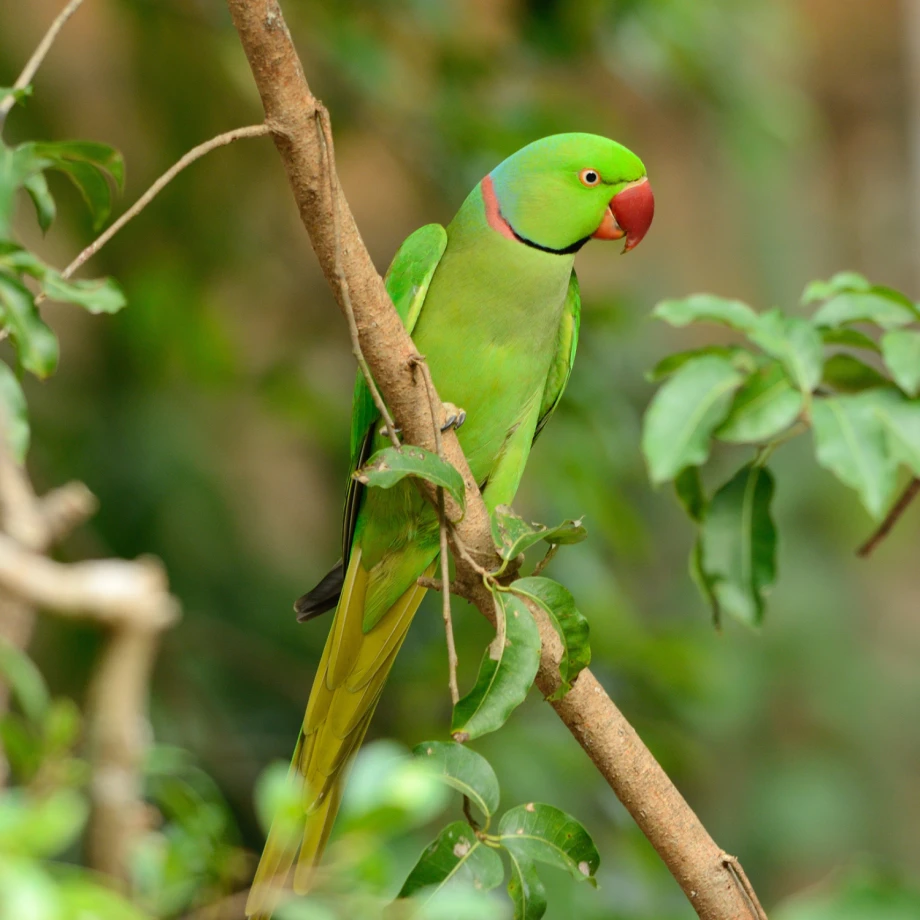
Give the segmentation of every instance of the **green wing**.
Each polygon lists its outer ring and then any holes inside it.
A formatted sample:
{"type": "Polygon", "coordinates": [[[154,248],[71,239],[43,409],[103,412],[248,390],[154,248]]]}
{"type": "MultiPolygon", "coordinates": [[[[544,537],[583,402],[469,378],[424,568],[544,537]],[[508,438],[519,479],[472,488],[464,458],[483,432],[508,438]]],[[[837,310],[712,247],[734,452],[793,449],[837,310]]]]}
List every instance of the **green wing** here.
{"type": "Polygon", "coordinates": [[[570,280],[563,312],[555,356],[549,372],[540,411],[540,415],[534,435],[535,440],[552,414],[561,398],[567,384],[575,358],[579,335],[581,306],[579,286],[576,274],[573,270],[570,280]]]}
{"type": "MultiPolygon", "coordinates": [[[[385,286],[406,329],[411,335],[418,320],[430,283],[447,244],[446,230],[440,224],[429,224],[418,229],[405,240],[395,255],[384,279],[385,286]]],[[[343,530],[343,560],[347,566],[363,487],[350,475],[367,460],[376,424],[381,417],[360,369],[357,374],[353,403],[351,435],[351,460],[345,502],[343,530]]]]}

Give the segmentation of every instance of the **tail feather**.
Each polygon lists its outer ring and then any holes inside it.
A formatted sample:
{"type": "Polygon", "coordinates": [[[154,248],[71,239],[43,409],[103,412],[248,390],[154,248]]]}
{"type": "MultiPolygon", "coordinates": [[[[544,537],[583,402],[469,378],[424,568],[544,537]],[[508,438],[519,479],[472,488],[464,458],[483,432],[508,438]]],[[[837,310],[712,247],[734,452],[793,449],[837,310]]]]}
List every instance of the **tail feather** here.
{"type": "Polygon", "coordinates": [[[305,894],[311,886],[314,868],[327,845],[341,799],[347,765],[363,740],[386,679],[425,591],[413,583],[366,635],[362,630],[368,575],[361,565],[361,550],[356,548],[350,561],[332,627],[315,679],[300,737],[292,759],[291,773],[303,787],[304,816],[302,840],[291,837],[289,825],[272,824],[247,903],[246,914],[254,920],[269,920],[287,883],[293,863],[297,861],[293,882],[295,892],[305,894]]]}

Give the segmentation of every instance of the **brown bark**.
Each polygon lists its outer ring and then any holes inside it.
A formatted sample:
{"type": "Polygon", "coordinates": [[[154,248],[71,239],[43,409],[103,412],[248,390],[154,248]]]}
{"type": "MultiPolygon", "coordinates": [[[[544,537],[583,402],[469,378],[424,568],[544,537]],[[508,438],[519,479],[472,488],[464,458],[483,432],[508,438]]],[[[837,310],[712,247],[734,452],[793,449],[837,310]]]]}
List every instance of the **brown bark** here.
{"type": "MultiPolygon", "coordinates": [[[[358,346],[406,442],[436,450],[429,398],[412,341],[403,328],[361,238],[334,171],[325,110],[309,89],[277,0],[228,0],[229,9],[257,84],[269,124],[303,222],[324,273],[346,318],[354,318],[358,346]]],[[[709,920],[741,920],[766,917],[737,862],[720,849],[592,674],[585,670],[565,698],[551,704],[637,822],[685,892],[699,917],[709,920]]],[[[453,535],[480,564],[497,568],[488,514],[453,430],[442,437],[442,455],[460,471],[466,484],[466,515],[454,525],[453,535]]],[[[537,684],[546,696],[558,685],[559,639],[545,618],[538,617],[544,649],[537,684]]],[[[458,582],[486,616],[493,617],[492,598],[476,571],[457,553],[458,582]]],[[[457,508],[448,506],[447,516],[457,522],[457,508]]]]}

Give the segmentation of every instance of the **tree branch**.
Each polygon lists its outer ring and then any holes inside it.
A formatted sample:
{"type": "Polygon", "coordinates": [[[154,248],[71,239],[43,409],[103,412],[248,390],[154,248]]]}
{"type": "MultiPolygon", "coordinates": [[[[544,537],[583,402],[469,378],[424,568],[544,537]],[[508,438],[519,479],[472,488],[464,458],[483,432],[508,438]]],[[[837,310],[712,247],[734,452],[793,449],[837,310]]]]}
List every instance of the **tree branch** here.
{"type": "MultiPolygon", "coordinates": [[[[84,0],[71,0],[53,22],[13,86],[12,90],[20,90],[29,85],[62,28],[84,0]]],[[[11,95],[0,100],[0,127],[1,129],[7,115],[15,103],[15,97],[11,95]]]]}
{"type": "MultiPolygon", "coordinates": [[[[330,161],[324,155],[324,141],[315,129],[315,118],[326,118],[324,106],[311,94],[277,0],[226,0],[249,63],[305,228],[323,271],[347,319],[352,312],[360,349],[406,442],[434,451],[436,447],[425,381],[413,372],[416,350],[401,323],[363,243],[336,177],[325,174],[330,161]]],[[[729,871],[724,855],[595,678],[585,669],[564,699],[551,703],[660,854],[700,917],[706,920],[736,920],[761,917],[742,883],[737,864],[729,871]]],[[[497,568],[488,512],[453,431],[447,430],[442,439],[443,456],[462,474],[466,487],[466,514],[461,516],[455,503],[448,498],[446,515],[454,523],[450,529],[457,560],[457,579],[475,593],[478,579],[477,607],[489,618],[495,617],[491,596],[481,581],[481,568],[497,568]]],[[[544,649],[537,684],[547,696],[558,686],[559,639],[545,617],[537,617],[544,649]]],[[[441,404],[435,392],[431,401],[441,404]]]]}
{"type": "Polygon", "coordinates": [[[271,131],[267,124],[258,124],[229,131],[202,143],[189,151],[152,184],[148,190],[124,213],[115,221],[93,242],[82,251],[61,273],[62,278],[68,278],[99,250],[131,220],[150,204],[155,197],[180,173],[191,164],[213,150],[243,138],[265,136],[271,131]]]}
{"type": "Polygon", "coordinates": [[[856,551],[856,555],[861,558],[867,558],[873,553],[880,543],[884,541],[901,518],[920,491],[920,478],[914,477],[890,510],[883,521],[864,543],[856,551]]]}

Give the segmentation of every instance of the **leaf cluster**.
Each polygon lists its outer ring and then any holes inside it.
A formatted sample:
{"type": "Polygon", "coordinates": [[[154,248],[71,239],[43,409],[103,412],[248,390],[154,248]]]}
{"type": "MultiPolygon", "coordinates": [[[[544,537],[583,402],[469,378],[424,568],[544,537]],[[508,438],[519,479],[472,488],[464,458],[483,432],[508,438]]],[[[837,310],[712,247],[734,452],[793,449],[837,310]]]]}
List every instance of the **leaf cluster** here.
{"type": "Polygon", "coordinates": [[[474,890],[489,891],[501,884],[506,875],[501,856],[505,855],[508,865],[508,892],[514,908],[514,920],[538,920],[546,911],[545,891],[537,870],[538,863],[567,870],[574,879],[594,884],[599,856],[590,835],[578,821],[553,806],[533,803],[513,807],[501,815],[495,833],[489,833],[501,799],[498,779],[489,763],[480,755],[461,744],[430,741],[415,747],[414,754],[433,767],[443,782],[459,791],[485,817],[482,827],[470,821],[457,821],[447,825],[424,851],[400,891],[399,898],[412,898],[426,904],[450,903],[456,886],[471,886],[474,890]]]}
{"type": "MultiPolygon", "coordinates": [[[[13,220],[18,193],[25,192],[33,203],[39,225],[45,233],[56,218],[57,206],[45,175],[51,170],[65,175],[78,190],[90,210],[96,230],[106,222],[111,210],[113,184],[120,191],[125,177],[122,156],[108,145],[88,141],[26,142],[11,148],[0,139],[0,338],[9,338],[15,355],[11,366],[0,361],[0,407],[7,420],[4,426],[13,454],[22,461],[28,448],[29,429],[25,398],[20,384],[25,371],[43,380],[55,371],[60,354],[57,338],[40,314],[39,304],[45,299],[77,305],[92,313],[114,313],[125,305],[125,296],[115,281],[109,278],[70,281],[32,252],[18,244],[13,236],[13,220]]],[[[11,93],[7,90],[0,90],[0,98],[11,93]]],[[[29,94],[17,91],[18,98],[29,94]]]]}
{"type": "Polygon", "coordinates": [[[770,511],[776,481],[766,462],[785,442],[810,429],[816,462],[856,492],[872,519],[881,519],[895,494],[900,466],[920,477],[920,308],[902,293],[870,282],[858,273],[846,272],[807,285],[800,304],[813,310],[809,319],[774,309],[759,314],[745,303],[704,294],[658,303],[653,314],[676,328],[698,323],[714,323],[739,334],[739,344],[706,346],[665,356],[648,375],[660,385],[645,414],[642,447],[653,483],[673,482],[680,502],[699,531],[690,562],[691,575],[710,604],[717,624],[723,611],[753,626],[762,622],[765,599],[776,578],[777,533],[770,511]],[[746,446],[753,455],[724,483],[707,496],[699,471],[718,444],[746,446]]]}

